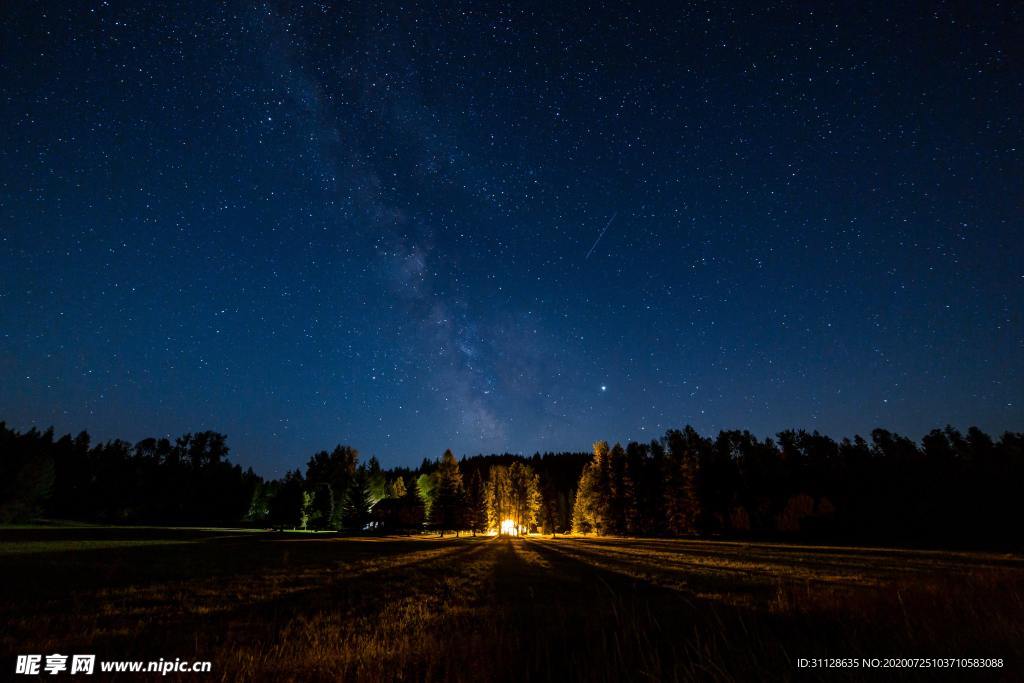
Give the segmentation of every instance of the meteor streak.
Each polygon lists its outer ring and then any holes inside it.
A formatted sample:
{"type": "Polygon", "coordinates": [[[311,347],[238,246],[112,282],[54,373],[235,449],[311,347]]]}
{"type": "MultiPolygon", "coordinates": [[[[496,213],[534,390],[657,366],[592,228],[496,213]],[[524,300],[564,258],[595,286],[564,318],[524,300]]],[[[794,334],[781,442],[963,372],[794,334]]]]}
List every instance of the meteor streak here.
{"type": "Polygon", "coordinates": [[[617,216],[617,211],[615,211],[595,241],[590,249],[585,256],[585,260],[588,260],[590,256],[603,236],[617,216]]]}

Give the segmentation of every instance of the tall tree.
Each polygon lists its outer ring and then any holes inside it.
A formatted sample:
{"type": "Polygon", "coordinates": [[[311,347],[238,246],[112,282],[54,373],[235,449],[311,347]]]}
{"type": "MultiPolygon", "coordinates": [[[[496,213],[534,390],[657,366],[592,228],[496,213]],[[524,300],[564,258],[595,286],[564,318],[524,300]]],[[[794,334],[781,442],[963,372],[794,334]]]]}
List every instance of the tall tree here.
{"type": "Polygon", "coordinates": [[[282,529],[303,527],[305,522],[305,482],[300,471],[296,470],[286,474],[270,504],[270,520],[275,527],[282,529]]]}
{"type": "Polygon", "coordinates": [[[465,499],[465,491],[459,464],[451,451],[447,449],[441,458],[437,474],[436,498],[432,507],[431,520],[442,536],[446,530],[453,530],[457,533],[463,526],[465,499]]]}
{"type": "Polygon", "coordinates": [[[0,460],[0,522],[6,523],[29,520],[41,514],[53,488],[55,479],[54,460],[45,450],[6,454],[0,460]]]}
{"type": "Polygon", "coordinates": [[[387,497],[388,489],[387,479],[376,456],[371,456],[367,463],[367,483],[371,502],[374,504],[387,497]]]}
{"type": "Polygon", "coordinates": [[[601,534],[609,534],[611,512],[609,504],[610,494],[610,481],[608,461],[609,448],[607,442],[602,440],[594,443],[592,460],[584,467],[578,484],[573,516],[573,530],[577,533],[587,533],[592,531],[601,534]]]}
{"type": "Polygon", "coordinates": [[[553,536],[564,529],[561,520],[560,509],[560,493],[553,482],[547,478],[542,478],[540,490],[540,509],[538,515],[538,524],[542,531],[553,536]]]}
{"type": "Polygon", "coordinates": [[[432,519],[433,509],[436,496],[438,479],[436,472],[420,474],[416,479],[414,490],[419,497],[423,505],[426,517],[428,520],[432,519]]]}
{"type": "Polygon", "coordinates": [[[667,451],[665,481],[665,506],[668,531],[674,534],[695,534],[699,528],[701,510],[698,492],[698,459],[702,438],[689,426],[682,431],[670,430],[665,437],[667,451]]]}
{"type": "Polygon", "coordinates": [[[307,508],[307,525],[315,529],[325,529],[329,528],[334,518],[334,510],[335,504],[332,487],[326,483],[317,483],[308,491],[309,497],[307,508]]]}
{"type": "Polygon", "coordinates": [[[538,476],[528,464],[521,462],[514,462],[508,470],[511,515],[517,535],[529,532],[535,523],[540,506],[539,480],[538,476]]]}
{"type": "Polygon", "coordinates": [[[343,519],[345,504],[349,497],[349,490],[354,480],[358,463],[358,451],[348,446],[338,444],[331,452],[321,451],[312,456],[307,465],[306,480],[314,484],[327,483],[332,487],[333,498],[335,502],[334,517],[331,522],[332,528],[341,528],[343,524],[343,519]]]}
{"type": "Polygon", "coordinates": [[[479,467],[473,473],[469,481],[466,494],[466,526],[475,537],[477,532],[486,532],[488,525],[487,498],[486,489],[479,467]]]}
{"type": "Polygon", "coordinates": [[[625,450],[617,442],[608,454],[609,484],[609,533],[624,534],[636,534],[638,527],[638,507],[636,494],[635,473],[630,469],[625,450]]]}
{"type": "Polygon", "coordinates": [[[355,475],[349,489],[343,508],[342,521],[345,528],[355,531],[362,531],[370,520],[370,515],[373,505],[372,495],[370,491],[368,473],[365,466],[361,466],[356,469],[355,475]]]}
{"type": "Polygon", "coordinates": [[[500,535],[507,531],[503,528],[503,522],[508,519],[511,511],[510,484],[508,467],[502,465],[495,465],[490,468],[487,484],[486,492],[489,528],[497,530],[500,535]]]}

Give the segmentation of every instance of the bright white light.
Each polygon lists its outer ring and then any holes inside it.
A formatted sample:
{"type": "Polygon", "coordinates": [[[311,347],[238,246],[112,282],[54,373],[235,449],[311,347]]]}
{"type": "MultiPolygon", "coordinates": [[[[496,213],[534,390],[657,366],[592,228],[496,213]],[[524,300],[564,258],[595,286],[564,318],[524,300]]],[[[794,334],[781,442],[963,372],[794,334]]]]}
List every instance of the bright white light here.
{"type": "Polygon", "coordinates": [[[514,535],[516,531],[516,526],[514,521],[510,519],[506,519],[501,522],[501,533],[507,535],[514,535]]]}
{"type": "Polygon", "coordinates": [[[602,392],[603,392],[607,390],[607,386],[602,384],[600,388],[602,392]]]}

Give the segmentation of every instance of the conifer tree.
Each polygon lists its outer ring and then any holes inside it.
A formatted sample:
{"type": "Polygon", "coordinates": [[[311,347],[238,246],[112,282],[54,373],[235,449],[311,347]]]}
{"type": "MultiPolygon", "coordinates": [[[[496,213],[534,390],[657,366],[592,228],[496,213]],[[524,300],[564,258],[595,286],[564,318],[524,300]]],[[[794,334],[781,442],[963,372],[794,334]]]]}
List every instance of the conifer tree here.
{"type": "Polygon", "coordinates": [[[467,488],[466,505],[466,527],[475,536],[477,532],[486,532],[488,524],[488,517],[486,488],[479,468],[474,471],[467,488]]]}
{"type": "Polygon", "coordinates": [[[589,476],[590,465],[586,465],[584,470],[574,497],[572,516],[572,532],[575,534],[586,534],[594,531],[593,520],[588,505],[588,493],[591,487],[590,482],[586,480],[589,476]]]}
{"type": "Polygon", "coordinates": [[[495,465],[490,468],[486,489],[486,499],[488,523],[489,528],[497,530],[500,534],[504,533],[502,526],[502,522],[507,519],[510,512],[510,485],[508,468],[502,465],[495,465]]]}
{"type": "Polygon", "coordinates": [[[593,444],[593,459],[584,467],[577,489],[576,500],[574,504],[573,526],[574,532],[581,533],[592,531],[601,534],[609,533],[610,523],[610,476],[608,462],[609,447],[606,441],[598,441],[593,444]]]}
{"type": "Polygon", "coordinates": [[[437,481],[437,476],[436,472],[420,474],[416,479],[413,489],[420,499],[423,505],[426,517],[428,520],[432,519],[432,515],[433,505],[436,497],[437,481]]]}
{"type": "Polygon", "coordinates": [[[446,450],[441,459],[437,474],[437,483],[436,496],[432,510],[432,521],[443,537],[445,530],[453,530],[457,533],[463,527],[465,500],[465,491],[459,464],[450,450],[446,450]]]}
{"type": "Polygon", "coordinates": [[[701,507],[698,486],[700,448],[704,445],[701,438],[689,425],[684,431],[670,430],[665,437],[667,448],[665,463],[665,507],[667,530],[674,534],[690,534],[699,531],[701,519],[701,507]]]}
{"type": "Polygon", "coordinates": [[[356,472],[350,487],[343,510],[342,520],[346,529],[362,531],[370,520],[370,513],[373,506],[372,494],[370,490],[368,472],[364,466],[360,466],[356,472]]]}
{"type": "Polygon", "coordinates": [[[514,462],[509,469],[510,493],[512,517],[517,534],[528,532],[535,523],[540,506],[539,478],[529,465],[521,462],[514,462]]]}
{"type": "Polygon", "coordinates": [[[638,509],[634,474],[629,468],[625,450],[617,442],[608,455],[609,481],[609,526],[608,533],[624,534],[629,533],[636,533],[638,525],[638,509]]]}

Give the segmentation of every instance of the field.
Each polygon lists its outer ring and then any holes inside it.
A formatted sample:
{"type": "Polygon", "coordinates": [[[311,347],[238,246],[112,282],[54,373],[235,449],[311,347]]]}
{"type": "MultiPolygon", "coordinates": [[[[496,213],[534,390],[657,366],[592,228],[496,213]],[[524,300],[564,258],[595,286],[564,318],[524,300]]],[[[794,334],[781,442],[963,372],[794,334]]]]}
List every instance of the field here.
{"type": "MultiPolygon", "coordinates": [[[[0,529],[0,640],[9,672],[18,653],[95,653],[99,659],[188,659],[213,661],[212,673],[192,675],[207,680],[724,680],[1020,680],[1024,673],[1024,560],[1011,555],[654,539],[437,537],[347,538],[333,535],[222,530],[41,527],[0,529]],[[798,658],[1002,657],[1002,670],[933,670],[797,669],[798,658]]],[[[144,679],[124,673],[120,680],[144,679]]]]}

